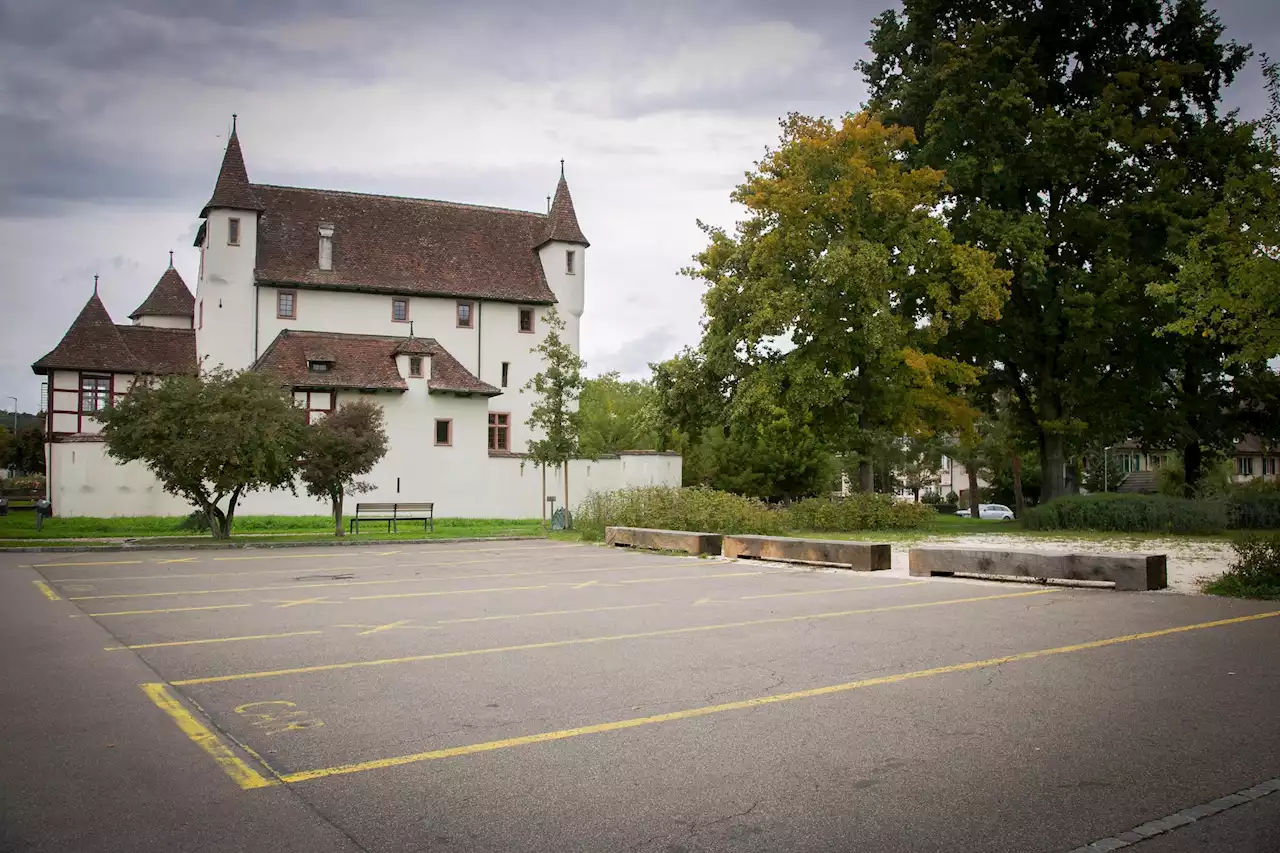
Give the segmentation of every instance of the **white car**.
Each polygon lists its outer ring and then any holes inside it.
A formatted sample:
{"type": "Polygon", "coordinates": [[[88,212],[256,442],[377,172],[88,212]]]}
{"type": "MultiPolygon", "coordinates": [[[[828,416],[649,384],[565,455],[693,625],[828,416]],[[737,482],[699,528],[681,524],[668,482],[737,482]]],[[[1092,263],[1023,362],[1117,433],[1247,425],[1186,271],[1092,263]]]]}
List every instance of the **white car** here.
{"type": "MultiPolygon", "coordinates": [[[[1007,506],[995,504],[981,504],[979,507],[979,518],[987,520],[1014,520],[1014,514],[1012,510],[1007,506]]],[[[956,515],[962,517],[970,517],[970,509],[962,509],[955,512],[956,515]]]]}

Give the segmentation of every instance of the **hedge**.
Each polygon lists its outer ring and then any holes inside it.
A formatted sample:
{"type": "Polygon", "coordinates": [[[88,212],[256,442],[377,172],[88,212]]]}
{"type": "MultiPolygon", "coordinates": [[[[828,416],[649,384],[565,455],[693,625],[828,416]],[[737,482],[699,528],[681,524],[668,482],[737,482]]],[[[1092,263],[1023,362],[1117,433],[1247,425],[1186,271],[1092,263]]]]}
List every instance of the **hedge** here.
{"type": "Polygon", "coordinates": [[[921,529],[937,518],[938,512],[931,505],[894,500],[890,495],[860,493],[837,499],[811,498],[795,503],[788,512],[789,525],[792,529],[823,532],[849,532],[867,530],[921,529]]]}
{"type": "Polygon", "coordinates": [[[784,518],[781,513],[771,510],[761,501],[703,487],[681,488],[652,486],[631,488],[602,493],[592,493],[580,504],[575,516],[575,525],[585,539],[602,540],[605,526],[625,526],[727,533],[777,535],[784,531],[784,518]]]}
{"type": "Polygon", "coordinates": [[[1200,534],[1216,533],[1228,529],[1261,529],[1280,528],[1280,489],[1246,488],[1236,490],[1223,497],[1188,499],[1157,495],[1110,493],[1064,497],[1027,510],[1023,519],[1025,528],[1035,530],[1082,530],[1200,534]]]}

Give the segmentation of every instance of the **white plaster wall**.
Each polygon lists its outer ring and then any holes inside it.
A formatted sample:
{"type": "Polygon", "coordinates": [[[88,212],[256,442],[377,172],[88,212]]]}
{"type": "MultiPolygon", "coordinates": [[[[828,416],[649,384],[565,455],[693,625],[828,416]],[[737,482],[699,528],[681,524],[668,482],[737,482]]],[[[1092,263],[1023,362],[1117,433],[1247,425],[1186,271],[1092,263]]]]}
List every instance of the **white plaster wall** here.
{"type": "Polygon", "coordinates": [[[49,445],[49,489],[55,515],[63,517],[173,516],[190,514],[192,508],[180,499],[168,494],[144,465],[137,462],[120,465],[106,455],[104,442],[74,442],[49,445]]]}
{"type": "MultiPolygon", "coordinates": [[[[254,211],[233,211],[219,209],[209,211],[201,275],[196,288],[196,314],[199,319],[203,303],[202,323],[197,319],[197,354],[203,369],[222,365],[231,369],[242,369],[249,366],[254,359],[253,316],[255,294],[254,271],[256,261],[257,215],[254,211]],[[239,246],[227,245],[228,220],[234,216],[241,220],[239,246]]],[[[272,307],[271,317],[276,316],[272,307]]]]}
{"type": "Polygon", "coordinates": [[[585,309],[585,271],[586,251],[584,247],[560,242],[551,242],[539,249],[539,255],[547,282],[558,301],[558,310],[566,325],[565,336],[575,352],[580,353],[580,321],[585,309]],[[565,253],[568,249],[575,252],[575,265],[573,274],[566,273],[565,253]]]}
{"type": "Polygon", "coordinates": [[[188,317],[159,315],[151,316],[147,315],[134,320],[134,325],[164,328],[183,329],[193,329],[193,319],[188,317]]]}

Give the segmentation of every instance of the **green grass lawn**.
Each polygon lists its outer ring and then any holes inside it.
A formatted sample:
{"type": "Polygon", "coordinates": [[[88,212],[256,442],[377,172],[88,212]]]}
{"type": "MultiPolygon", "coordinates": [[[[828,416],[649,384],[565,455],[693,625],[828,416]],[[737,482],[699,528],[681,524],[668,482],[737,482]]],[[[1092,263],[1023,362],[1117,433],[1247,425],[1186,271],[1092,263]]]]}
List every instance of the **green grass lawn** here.
{"type": "MultiPolygon", "coordinates": [[[[174,544],[198,543],[213,541],[207,530],[190,526],[180,517],[54,518],[46,519],[40,532],[35,531],[35,514],[30,511],[19,511],[0,518],[0,547],[17,544],[11,540],[40,540],[55,544],[56,540],[169,537],[182,537],[178,540],[165,540],[174,544]]],[[[538,519],[472,519],[436,518],[433,532],[424,531],[421,522],[402,522],[397,533],[387,533],[385,523],[364,522],[360,534],[346,537],[353,540],[413,540],[517,535],[530,536],[542,534],[538,519]]],[[[235,519],[232,539],[239,542],[298,541],[321,541],[334,539],[332,518],[326,516],[246,516],[235,519]]]]}

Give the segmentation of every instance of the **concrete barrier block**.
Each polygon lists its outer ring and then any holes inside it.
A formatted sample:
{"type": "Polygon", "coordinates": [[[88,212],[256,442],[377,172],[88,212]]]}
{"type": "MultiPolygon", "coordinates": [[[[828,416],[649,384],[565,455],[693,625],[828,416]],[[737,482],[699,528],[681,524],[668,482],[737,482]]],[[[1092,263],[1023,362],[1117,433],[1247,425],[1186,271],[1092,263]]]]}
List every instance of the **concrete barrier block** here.
{"type": "Polygon", "coordinates": [[[1167,588],[1167,560],[1164,554],[1129,554],[983,550],[939,547],[912,548],[909,553],[910,574],[914,576],[948,575],[957,573],[1031,578],[1114,582],[1116,590],[1156,590],[1167,588]]]}
{"type": "Polygon", "coordinates": [[[723,544],[723,556],[731,558],[747,557],[790,562],[833,564],[859,571],[887,570],[891,568],[891,549],[889,544],[841,540],[831,540],[745,535],[725,535],[723,544]]]}
{"type": "Polygon", "coordinates": [[[720,555],[722,547],[722,535],[712,533],[612,526],[605,528],[605,545],[642,548],[656,550],[682,551],[694,555],[720,555]]]}

